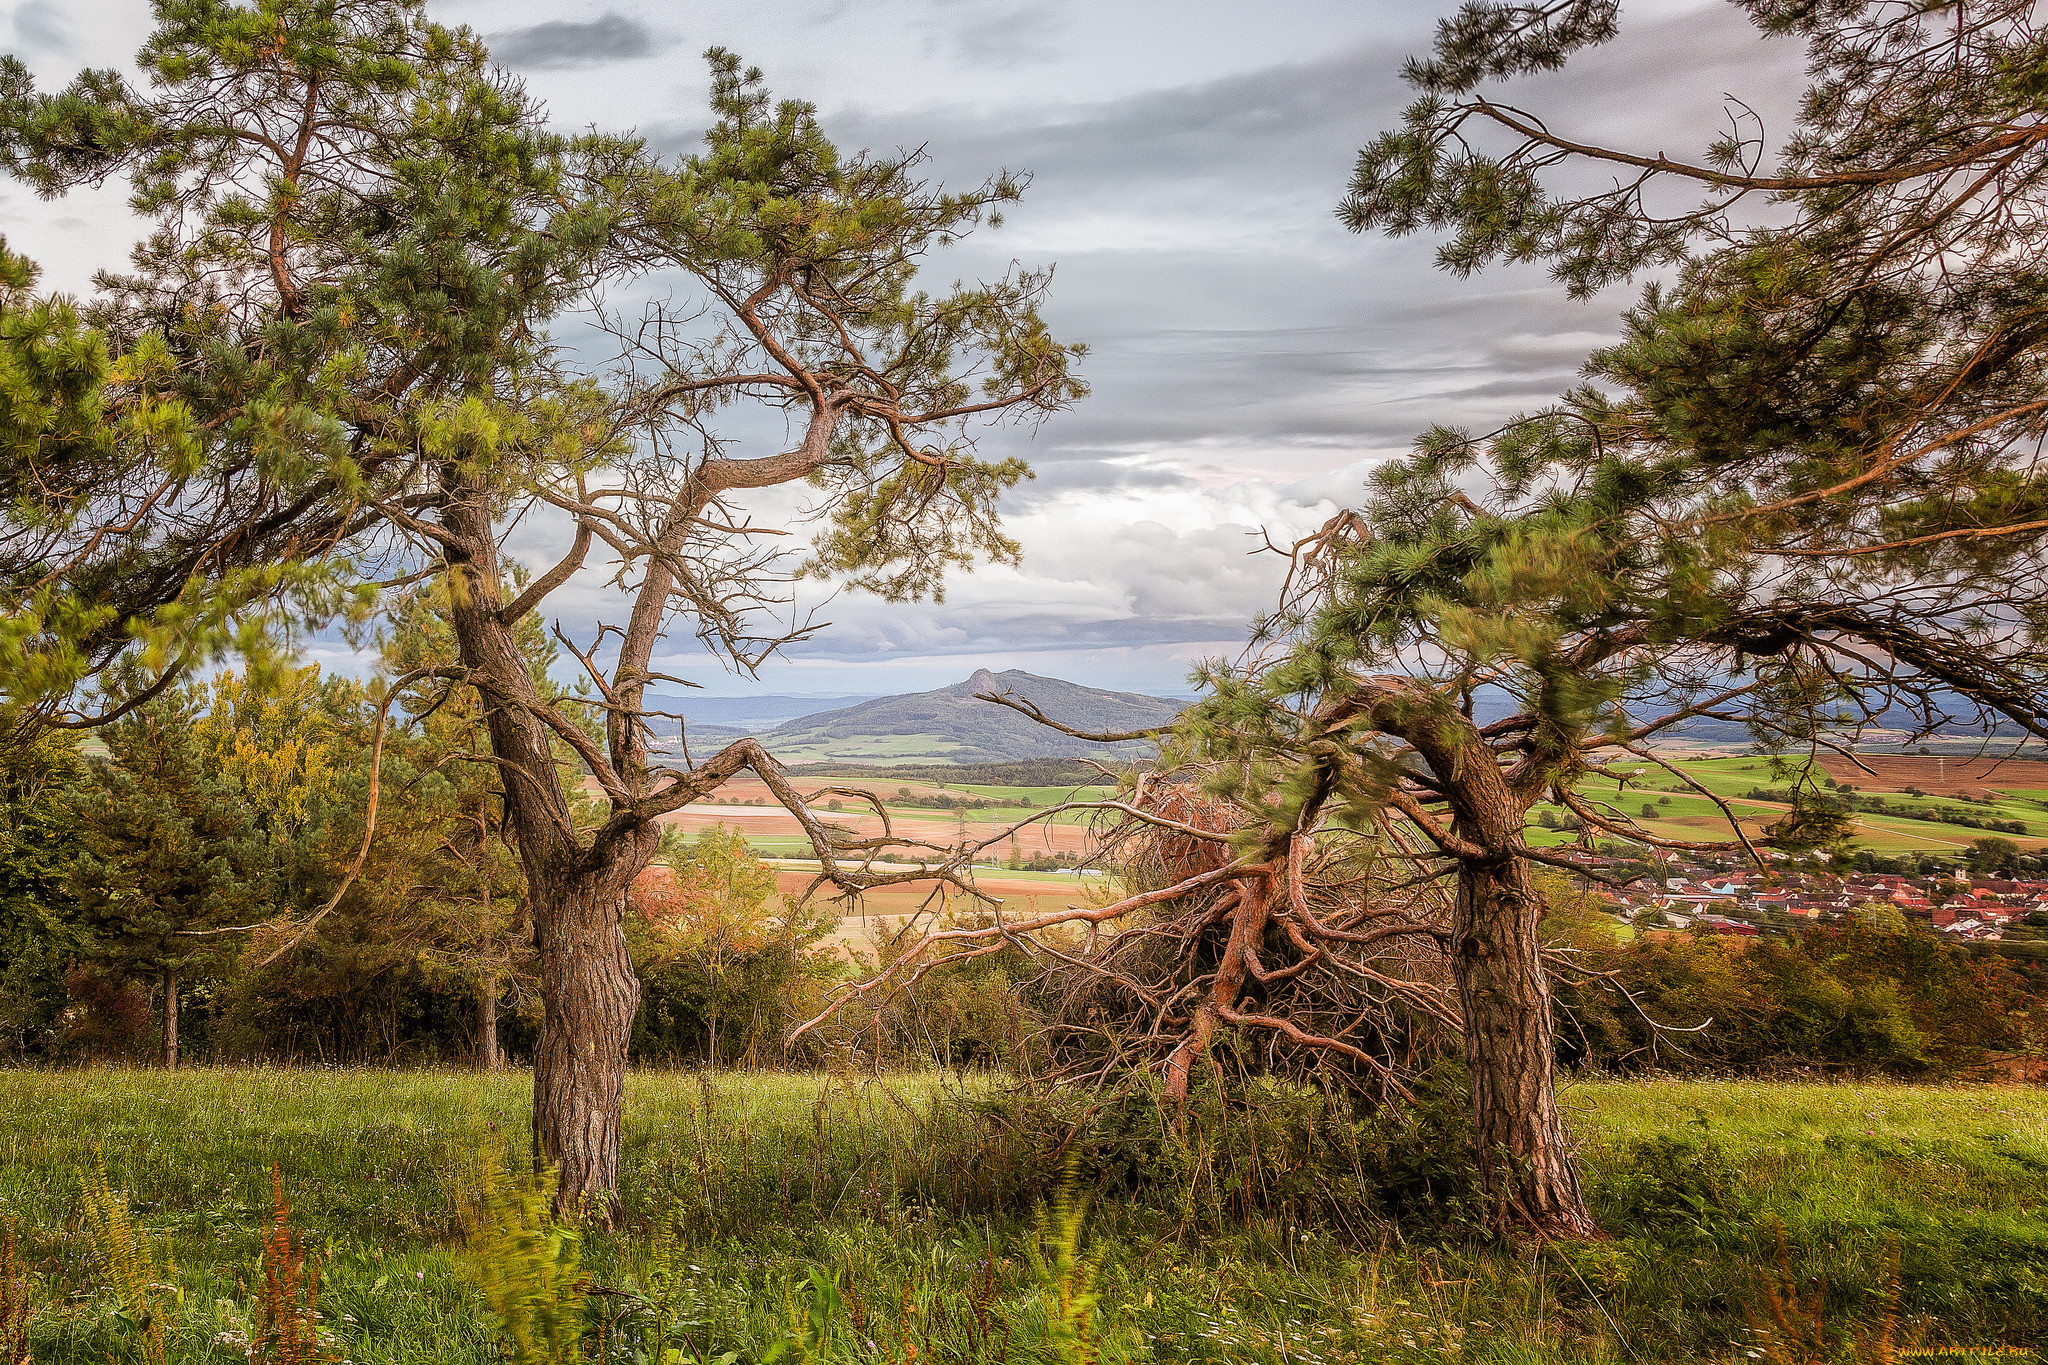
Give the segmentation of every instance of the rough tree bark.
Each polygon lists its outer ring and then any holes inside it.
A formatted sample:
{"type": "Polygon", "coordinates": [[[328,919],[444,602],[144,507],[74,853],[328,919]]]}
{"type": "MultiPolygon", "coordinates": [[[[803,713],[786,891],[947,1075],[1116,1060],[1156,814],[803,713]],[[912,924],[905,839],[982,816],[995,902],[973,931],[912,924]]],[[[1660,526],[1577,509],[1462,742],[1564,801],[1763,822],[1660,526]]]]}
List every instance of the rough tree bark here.
{"type": "Polygon", "coordinates": [[[513,631],[520,614],[502,600],[503,577],[488,498],[453,466],[444,473],[451,493],[442,518],[444,554],[452,585],[450,615],[463,667],[455,672],[481,690],[494,754],[503,770],[506,814],[525,872],[533,916],[545,1014],[536,1051],[532,1145],[536,1167],[558,1170],[557,1212],[590,1212],[608,1222],[613,1219],[625,1053],[640,992],[621,926],[626,892],[659,845],[653,821],[629,822],[611,838],[579,840],[545,717],[554,712],[532,677],[513,631]]]}
{"type": "Polygon", "coordinates": [[[1457,866],[1449,952],[1458,995],[1480,1172],[1499,1232],[1523,1229],[1562,1239],[1600,1236],[1579,1185],[1570,1140],[1558,1110],[1554,1082],[1555,1041],[1548,968],[1542,959],[1541,924],[1549,910],[1522,851],[1529,810],[1543,796],[1554,756],[1537,749],[1497,753],[1471,715],[1449,710],[1431,689],[1406,678],[1361,679],[1357,694],[1333,708],[1325,719],[1339,722],[1362,710],[1380,733],[1401,737],[1428,767],[1407,782],[1413,794],[1396,794],[1397,808],[1457,866]],[[1449,820],[1428,812],[1433,803],[1449,820]]]}
{"type": "Polygon", "coordinates": [[[1539,926],[1547,910],[1541,894],[1530,884],[1526,860],[1510,857],[1465,862],[1459,870],[1452,936],[1452,963],[1465,1025],[1463,1040],[1482,1183],[1494,1201],[1494,1226],[1503,1233],[1520,1226],[1556,1238],[1585,1238],[1599,1235],[1578,1183],[1569,1140],[1557,1107],[1554,1080],[1555,1041],[1548,973],[1540,957],[1539,926]]]}
{"type": "MultiPolygon", "coordinates": [[[[641,703],[675,582],[670,563],[679,546],[658,541],[645,564],[608,678],[584,659],[605,699],[604,744],[592,740],[536,684],[515,635],[518,622],[579,567],[593,537],[583,526],[567,558],[507,603],[488,489],[453,463],[442,470],[445,499],[437,532],[451,586],[450,622],[459,647],[460,665],[440,673],[481,691],[493,756],[503,776],[506,827],[526,875],[545,1011],[536,1052],[532,1147],[536,1168],[557,1170],[556,1212],[614,1221],[626,1050],[640,992],[622,928],[630,886],[659,850],[659,817],[708,791],[745,766],[754,768],[819,841],[830,842],[759,746],[743,741],[684,775],[652,769],[641,703]],[[597,781],[609,807],[597,829],[578,831],[555,745],[560,742],[597,781]]],[[[681,542],[714,496],[732,487],[797,478],[824,463],[837,413],[827,408],[814,417],[806,446],[785,456],[706,463],[677,496],[668,519],[672,539],[681,542]]]]}
{"type": "Polygon", "coordinates": [[[161,1019],[160,1053],[162,1066],[168,1070],[175,1070],[178,1064],[179,1042],[178,993],[179,984],[175,967],[167,966],[163,969],[161,985],[163,999],[161,1019]]]}
{"type": "Polygon", "coordinates": [[[536,885],[536,904],[550,907],[537,917],[541,988],[545,1009],[535,1058],[534,1153],[536,1166],[558,1170],[557,1205],[607,1204],[617,1182],[625,1062],[640,990],[622,928],[625,894],[616,866],[611,876],[573,876],[543,891],[536,885]]]}
{"type": "Polygon", "coordinates": [[[478,981],[478,1009],[479,1065],[488,1072],[496,1072],[502,1068],[502,1055],[499,1047],[498,1030],[498,992],[500,988],[495,974],[487,974],[478,981]]]}

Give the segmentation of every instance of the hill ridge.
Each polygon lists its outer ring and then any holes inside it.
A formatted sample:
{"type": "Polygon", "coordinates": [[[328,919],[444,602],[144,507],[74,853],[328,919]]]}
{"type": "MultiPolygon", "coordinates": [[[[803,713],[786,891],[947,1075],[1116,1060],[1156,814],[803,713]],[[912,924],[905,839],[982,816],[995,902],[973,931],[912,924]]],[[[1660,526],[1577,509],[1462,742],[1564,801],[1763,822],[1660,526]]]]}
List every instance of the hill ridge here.
{"type": "MultiPolygon", "coordinates": [[[[1080,730],[1116,732],[1153,728],[1170,723],[1184,703],[1143,693],[1111,691],[1013,669],[999,672],[981,667],[960,683],[923,692],[877,698],[796,718],[755,734],[770,751],[786,762],[855,761],[866,763],[930,763],[971,764],[1098,755],[1126,757],[1152,749],[1149,740],[1106,745],[1066,736],[1013,710],[975,699],[978,693],[1008,692],[1038,706],[1047,716],[1080,730]]],[[[696,724],[689,730],[694,743],[707,743],[743,732],[696,724]]]]}

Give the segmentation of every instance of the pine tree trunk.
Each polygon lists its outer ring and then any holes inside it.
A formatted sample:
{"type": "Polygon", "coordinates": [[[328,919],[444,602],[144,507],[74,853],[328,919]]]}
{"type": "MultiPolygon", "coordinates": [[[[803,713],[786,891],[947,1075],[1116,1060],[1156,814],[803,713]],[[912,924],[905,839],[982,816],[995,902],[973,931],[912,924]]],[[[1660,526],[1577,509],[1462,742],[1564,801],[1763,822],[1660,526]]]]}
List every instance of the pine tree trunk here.
{"type": "Polygon", "coordinates": [[[501,1070],[502,1060],[498,1038],[498,998],[499,984],[493,973],[484,977],[478,984],[478,1052],[480,1066],[489,1073],[501,1070]]]}
{"type": "Polygon", "coordinates": [[[1530,882],[1526,860],[1505,856],[1491,862],[1466,861],[1461,868],[1453,927],[1454,967],[1465,1023],[1464,1042],[1482,1181],[1493,1202],[1495,1227],[1503,1233],[1519,1228],[1558,1238],[1588,1238],[1600,1235],[1579,1186],[1568,1135],[1558,1112],[1554,1081],[1555,1040],[1548,978],[1540,957],[1540,925],[1546,905],[1530,882]]]}
{"type": "Polygon", "coordinates": [[[163,970],[162,981],[163,1002],[161,1020],[161,1063],[166,1070],[175,1070],[178,1064],[179,1042],[178,999],[178,979],[175,967],[166,966],[163,970]]]}
{"type": "Polygon", "coordinates": [[[532,887],[544,1014],[535,1060],[534,1146],[537,1164],[558,1169],[555,1209],[562,1217],[587,1212],[612,1225],[618,1216],[615,1202],[626,1053],[641,992],[622,928],[623,887],[612,887],[608,878],[586,876],[555,884],[535,883],[532,887]]]}

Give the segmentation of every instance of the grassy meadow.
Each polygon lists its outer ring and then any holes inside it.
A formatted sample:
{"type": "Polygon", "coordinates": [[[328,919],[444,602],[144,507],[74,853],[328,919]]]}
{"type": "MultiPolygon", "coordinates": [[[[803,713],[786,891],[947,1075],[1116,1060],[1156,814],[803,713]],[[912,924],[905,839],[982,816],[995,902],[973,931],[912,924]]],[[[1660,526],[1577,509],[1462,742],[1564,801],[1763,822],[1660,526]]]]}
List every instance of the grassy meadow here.
{"type": "Polygon", "coordinates": [[[513,1175],[526,1152],[528,1079],[514,1073],[252,1070],[0,1072],[0,1207],[26,1272],[29,1352],[36,1362],[311,1360],[414,1362],[571,1359],[614,1361],[1126,1361],[1798,1361],[1908,1359],[1893,1348],[2020,1347],[2048,1338],[2048,1097],[2035,1089],[1655,1081],[1578,1083],[1567,1094],[1592,1199],[1612,1239],[1580,1247],[1499,1246],[1472,1239],[1456,1164],[1431,1129],[1385,1130],[1305,1095],[1269,1095],[1258,1109],[1203,1110],[1177,1138],[1142,1098],[1094,1113],[1037,1109],[983,1080],[637,1073],[630,1079],[623,1232],[568,1235],[547,1226],[513,1175]],[[279,1306],[316,1267],[318,1344],[279,1331],[279,1306]],[[273,1165],[305,1265],[276,1252],[273,1165]],[[1074,1129],[1064,1160],[1047,1141],[1074,1129]]]}

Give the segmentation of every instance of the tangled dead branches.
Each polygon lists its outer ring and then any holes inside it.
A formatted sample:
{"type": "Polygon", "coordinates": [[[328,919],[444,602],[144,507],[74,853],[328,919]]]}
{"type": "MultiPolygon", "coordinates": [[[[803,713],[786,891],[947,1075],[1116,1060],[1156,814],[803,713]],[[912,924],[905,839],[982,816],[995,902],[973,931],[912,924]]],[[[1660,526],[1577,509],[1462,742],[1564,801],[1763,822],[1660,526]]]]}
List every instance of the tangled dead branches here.
{"type": "Polygon", "coordinates": [[[868,980],[849,987],[824,1014],[795,1031],[799,1037],[854,1000],[877,1005],[911,990],[928,973],[1016,944],[1043,966],[1034,985],[1046,1013],[1045,1033],[1057,1078],[1099,1087],[1140,1073],[1160,1076],[1169,1099],[1185,1098],[1195,1067],[1206,1066],[1221,1082],[1225,1064],[1299,1078],[1332,1073],[1368,1101],[1408,1095],[1401,1078],[1418,1057],[1462,1028],[1444,950],[1450,906],[1437,880],[1407,875],[1408,859],[1384,856],[1390,834],[1325,828],[1243,848],[1252,813],[1201,792],[1199,769],[1139,778],[1127,801],[1077,803],[1105,817],[1097,860],[1115,867],[1122,895],[1099,905],[1078,905],[1021,920],[1006,918],[998,901],[975,922],[936,923],[868,980]]]}

